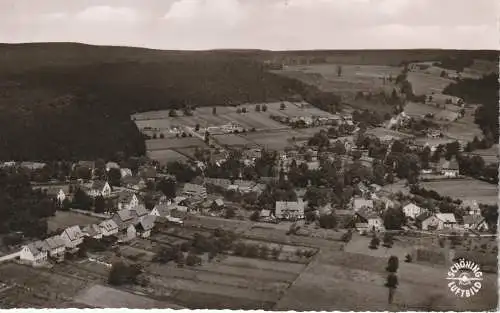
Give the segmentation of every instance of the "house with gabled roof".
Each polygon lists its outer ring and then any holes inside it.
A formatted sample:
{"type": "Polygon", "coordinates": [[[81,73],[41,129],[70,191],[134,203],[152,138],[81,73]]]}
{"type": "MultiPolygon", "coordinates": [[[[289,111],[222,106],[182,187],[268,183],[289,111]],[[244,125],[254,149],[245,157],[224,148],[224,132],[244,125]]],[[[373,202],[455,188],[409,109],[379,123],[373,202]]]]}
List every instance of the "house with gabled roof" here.
{"type": "Polygon", "coordinates": [[[204,199],[207,198],[207,192],[206,187],[205,187],[201,185],[189,183],[186,183],[183,188],[183,194],[194,198],[204,199]]]}
{"type": "Polygon", "coordinates": [[[35,266],[39,266],[45,264],[47,261],[47,249],[44,248],[44,244],[40,241],[30,243],[22,247],[19,256],[21,262],[29,264],[35,266]]]}
{"type": "Polygon", "coordinates": [[[149,213],[144,204],[140,204],[135,206],[130,209],[131,214],[136,218],[140,220],[141,219],[149,214],[149,213]]]}
{"type": "Polygon", "coordinates": [[[276,201],[275,206],[275,218],[283,220],[292,220],[303,219],[304,215],[305,203],[300,199],[297,201],[276,201]]]}
{"type": "Polygon", "coordinates": [[[113,220],[118,227],[118,231],[120,231],[125,230],[128,226],[129,225],[135,223],[135,216],[136,215],[132,214],[131,210],[125,209],[123,209],[118,211],[112,216],[111,220],[113,220]]]}
{"type": "Polygon", "coordinates": [[[123,178],[128,176],[132,176],[133,174],[131,170],[132,169],[126,168],[120,168],[121,177],[123,178]]]}
{"type": "Polygon", "coordinates": [[[410,203],[406,205],[402,208],[404,215],[410,218],[414,219],[421,214],[426,211],[426,210],[418,206],[413,203],[410,203]]]}
{"type": "Polygon", "coordinates": [[[135,193],[131,192],[123,191],[118,196],[118,210],[127,209],[129,209],[138,205],[139,205],[139,200],[135,193]]]}
{"type": "Polygon", "coordinates": [[[135,227],[136,230],[138,235],[143,238],[147,238],[151,236],[151,232],[155,224],[156,219],[156,215],[148,215],[142,219],[141,220],[135,227]]]}
{"type": "Polygon", "coordinates": [[[435,214],[438,220],[439,220],[438,229],[453,229],[458,227],[458,225],[454,214],[452,213],[437,213],[435,214]]]}
{"type": "Polygon", "coordinates": [[[111,218],[100,223],[99,226],[101,232],[103,236],[110,236],[118,234],[119,228],[118,226],[111,218]]]}
{"type": "Polygon", "coordinates": [[[426,212],[424,212],[416,218],[417,223],[422,230],[436,230],[451,229],[455,229],[459,227],[456,220],[454,214],[450,213],[437,213],[433,214],[426,212]]]}
{"type": "Polygon", "coordinates": [[[92,184],[87,193],[88,193],[89,196],[94,197],[94,198],[98,196],[109,197],[111,194],[112,189],[108,182],[106,181],[95,180],[92,184]]]}
{"type": "Polygon", "coordinates": [[[376,213],[369,209],[369,208],[364,207],[355,212],[355,223],[358,224],[366,224],[367,229],[365,230],[370,231],[381,231],[385,230],[382,218],[376,213]]]}
{"type": "Polygon", "coordinates": [[[135,176],[124,176],[126,177],[122,177],[121,182],[122,186],[126,188],[131,189],[138,191],[143,189],[146,188],[146,182],[141,177],[135,176]]]}
{"type": "Polygon", "coordinates": [[[477,201],[475,200],[465,200],[460,204],[460,208],[461,208],[469,215],[481,215],[481,210],[479,205],[477,201]]]}
{"type": "Polygon", "coordinates": [[[78,225],[77,225],[66,228],[60,235],[61,238],[65,243],[66,248],[69,249],[76,250],[78,247],[83,241],[83,233],[78,225]]]}
{"type": "Polygon", "coordinates": [[[353,198],[352,203],[352,207],[354,211],[357,211],[363,208],[373,209],[374,208],[374,204],[373,200],[369,200],[362,198],[353,198]]]}
{"type": "Polygon", "coordinates": [[[84,227],[83,226],[82,232],[85,237],[88,237],[96,239],[101,239],[103,236],[101,229],[97,224],[90,224],[84,227]]]}
{"type": "Polygon", "coordinates": [[[488,231],[488,225],[484,217],[480,215],[465,215],[467,216],[463,216],[463,226],[465,230],[488,231]]]}
{"type": "Polygon", "coordinates": [[[66,246],[64,240],[58,235],[56,235],[45,239],[44,241],[48,249],[47,252],[48,256],[58,262],[63,260],[64,258],[66,246]]]}
{"type": "Polygon", "coordinates": [[[454,158],[449,161],[444,161],[441,165],[441,166],[440,170],[442,175],[449,178],[454,178],[459,176],[459,166],[457,160],[454,158]]]}

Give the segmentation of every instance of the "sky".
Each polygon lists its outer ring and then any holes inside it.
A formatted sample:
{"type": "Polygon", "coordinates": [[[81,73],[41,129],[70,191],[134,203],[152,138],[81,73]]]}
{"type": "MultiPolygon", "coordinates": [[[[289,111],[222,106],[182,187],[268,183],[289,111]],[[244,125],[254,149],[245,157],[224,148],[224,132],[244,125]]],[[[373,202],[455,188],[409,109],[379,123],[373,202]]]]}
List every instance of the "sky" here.
{"type": "Polygon", "coordinates": [[[494,0],[238,0],[0,0],[0,42],[10,43],[29,42],[77,42],[101,45],[116,45],[178,50],[233,49],[305,50],[314,49],[401,49],[424,48],[461,49],[490,49],[499,50],[499,17],[500,1],[494,0]]]}

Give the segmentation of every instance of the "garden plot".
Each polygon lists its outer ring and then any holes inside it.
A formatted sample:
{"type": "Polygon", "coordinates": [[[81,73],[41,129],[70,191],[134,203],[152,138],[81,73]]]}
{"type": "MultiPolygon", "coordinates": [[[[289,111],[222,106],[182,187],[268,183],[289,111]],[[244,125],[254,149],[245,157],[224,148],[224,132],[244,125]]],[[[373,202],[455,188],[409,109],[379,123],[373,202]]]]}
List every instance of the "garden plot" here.
{"type": "Polygon", "coordinates": [[[283,150],[288,147],[292,147],[293,145],[292,138],[296,132],[288,131],[282,131],[278,132],[254,133],[246,133],[245,138],[266,149],[275,150],[283,150]]]}
{"type": "Polygon", "coordinates": [[[48,218],[48,232],[51,232],[59,230],[63,230],[68,227],[75,225],[85,225],[97,223],[95,224],[101,223],[101,219],[95,217],[77,213],[69,211],[62,211],[58,210],[60,211],[56,211],[55,215],[48,218]]]}
{"type": "MultiPolygon", "coordinates": [[[[184,155],[176,151],[168,149],[164,150],[157,150],[147,151],[147,155],[150,159],[158,161],[161,165],[165,165],[170,162],[183,162],[189,159],[184,155]]],[[[171,140],[175,140],[177,139],[173,139],[171,140]]]]}

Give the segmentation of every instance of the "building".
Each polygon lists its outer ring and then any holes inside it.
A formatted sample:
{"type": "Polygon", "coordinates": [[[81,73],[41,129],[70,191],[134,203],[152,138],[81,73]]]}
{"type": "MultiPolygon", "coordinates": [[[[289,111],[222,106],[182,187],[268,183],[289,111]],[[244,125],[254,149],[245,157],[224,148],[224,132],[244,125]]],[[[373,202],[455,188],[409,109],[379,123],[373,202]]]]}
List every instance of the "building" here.
{"type": "Polygon", "coordinates": [[[422,214],[425,210],[422,208],[412,203],[410,203],[403,207],[403,213],[408,217],[414,219],[418,216],[422,214]]]}
{"type": "Polygon", "coordinates": [[[465,230],[488,231],[488,225],[486,222],[485,218],[480,215],[467,215],[463,217],[463,226],[465,230]]]}
{"type": "Polygon", "coordinates": [[[67,249],[76,250],[78,247],[83,241],[83,236],[84,236],[79,226],[78,227],[77,225],[66,228],[60,236],[61,238],[65,243],[65,245],[67,249]]]}
{"type": "Polygon", "coordinates": [[[481,210],[476,200],[465,200],[461,203],[460,207],[469,215],[481,215],[481,210]]]}
{"type": "Polygon", "coordinates": [[[20,167],[25,169],[32,170],[36,170],[43,169],[46,165],[46,163],[36,162],[21,162],[20,167]]]}
{"type": "Polygon", "coordinates": [[[127,168],[120,168],[121,177],[123,178],[128,176],[132,176],[133,175],[131,169],[127,168]]]}
{"type": "Polygon", "coordinates": [[[108,236],[116,235],[118,232],[118,225],[111,219],[101,222],[99,225],[100,230],[102,235],[107,237],[108,236]]]}
{"type": "Polygon", "coordinates": [[[96,239],[101,239],[103,236],[101,229],[98,225],[94,224],[92,224],[85,226],[82,230],[83,236],[88,237],[96,239]]]}
{"type": "Polygon", "coordinates": [[[47,248],[47,253],[49,257],[58,262],[59,262],[65,259],[64,258],[66,248],[64,240],[58,235],[55,235],[44,240],[45,244],[45,245],[48,249],[47,248]]]}
{"type": "Polygon", "coordinates": [[[458,225],[456,220],[454,214],[450,213],[437,213],[436,216],[439,220],[438,229],[452,229],[457,228],[458,225]]]}
{"type": "Polygon", "coordinates": [[[124,176],[126,177],[122,177],[121,182],[122,186],[126,188],[131,189],[138,191],[143,189],[146,188],[146,184],[144,180],[140,177],[136,176],[124,176]]]}
{"type": "Polygon", "coordinates": [[[153,229],[156,218],[156,216],[154,215],[148,215],[142,219],[141,220],[136,226],[135,228],[137,232],[138,235],[143,238],[147,238],[150,237],[152,229],[153,229]]]}
{"type": "Polygon", "coordinates": [[[99,196],[108,197],[111,195],[111,187],[108,182],[96,180],[92,184],[88,192],[88,195],[95,198],[95,197],[99,196]]]}
{"type": "Polygon", "coordinates": [[[132,216],[137,219],[140,220],[149,215],[149,213],[145,206],[146,205],[140,204],[129,209],[132,216]]]}
{"type": "Polygon", "coordinates": [[[42,248],[43,245],[41,241],[39,241],[23,246],[20,252],[20,256],[19,257],[21,262],[29,264],[35,266],[44,265],[47,261],[47,250],[42,248]]]}
{"type": "Polygon", "coordinates": [[[278,219],[291,220],[304,219],[304,213],[305,203],[301,199],[297,201],[276,201],[275,206],[275,217],[278,219]]]}
{"type": "Polygon", "coordinates": [[[440,213],[432,214],[425,212],[416,218],[418,224],[422,230],[434,230],[453,229],[457,228],[457,223],[454,214],[450,213],[440,213]]]}
{"type": "Polygon", "coordinates": [[[130,213],[133,211],[127,209],[123,209],[118,211],[112,216],[111,220],[116,224],[118,228],[118,232],[125,230],[129,225],[134,224],[135,224],[136,220],[134,214],[130,213]]]}
{"type": "Polygon", "coordinates": [[[156,180],[157,174],[156,168],[153,166],[142,166],[139,170],[139,176],[144,179],[149,181],[153,181],[156,180]]]}
{"type": "Polygon", "coordinates": [[[118,199],[118,210],[127,209],[129,209],[138,205],[139,205],[139,200],[137,197],[135,193],[131,192],[124,191],[119,194],[118,199]]]}
{"type": "Polygon", "coordinates": [[[453,159],[449,161],[444,161],[441,166],[441,174],[449,178],[454,178],[459,176],[459,167],[458,162],[455,160],[457,159],[453,159]]]}
{"type": "Polygon", "coordinates": [[[358,229],[360,224],[366,225],[367,229],[364,230],[369,231],[377,231],[375,232],[383,231],[384,229],[383,221],[381,217],[367,208],[363,208],[355,213],[355,222],[357,226],[358,229]]]}
{"type": "Polygon", "coordinates": [[[190,183],[186,183],[183,188],[183,194],[188,196],[191,197],[201,199],[206,199],[207,197],[207,191],[205,186],[190,183]]]}
{"type": "Polygon", "coordinates": [[[356,211],[360,210],[364,208],[373,209],[374,207],[374,205],[373,200],[369,200],[361,198],[353,198],[352,205],[353,210],[356,211]]]}

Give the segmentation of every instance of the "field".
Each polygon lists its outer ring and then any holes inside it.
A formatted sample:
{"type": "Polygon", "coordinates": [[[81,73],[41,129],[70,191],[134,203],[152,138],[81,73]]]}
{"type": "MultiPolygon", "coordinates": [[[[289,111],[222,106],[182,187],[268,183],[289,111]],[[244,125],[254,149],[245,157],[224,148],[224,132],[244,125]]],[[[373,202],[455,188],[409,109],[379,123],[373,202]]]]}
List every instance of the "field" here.
{"type": "Polygon", "coordinates": [[[441,73],[432,73],[428,74],[423,72],[410,71],[408,74],[408,80],[412,85],[414,94],[419,95],[423,95],[440,94],[445,87],[454,81],[447,78],[443,78],[438,75],[441,73]]]}
{"type": "Polygon", "coordinates": [[[451,198],[455,198],[463,200],[476,200],[480,203],[487,204],[496,204],[498,201],[498,190],[496,185],[473,179],[457,179],[455,180],[448,180],[436,181],[422,182],[422,187],[435,191],[444,196],[450,196],[451,198]]]}
{"type": "Polygon", "coordinates": [[[85,215],[73,212],[67,211],[56,211],[55,216],[49,217],[48,222],[48,231],[50,232],[65,228],[74,225],[85,225],[95,223],[100,223],[101,221],[99,218],[85,215]]]}
{"type": "Polygon", "coordinates": [[[480,140],[484,135],[479,127],[474,121],[474,116],[475,106],[472,106],[465,109],[465,116],[453,122],[446,125],[443,131],[443,134],[451,138],[458,140],[468,141],[472,141],[477,136],[480,140]]]}
{"type": "Polygon", "coordinates": [[[179,148],[194,147],[202,147],[206,146],[204,142],[200,139],[195,137],[187,137],[183,138],[161,139],[152,139],[146,141],[146,148],[148,152],[152,151],[161,150],[166,150],[179,148]]]}
{"type": "Polygon", "coordinates": [[[409,102],[404,108],[404,112],[410,116],[415,117],[421,117],[428,113],[434,114],[434,120],[452,120],[456,119],[459,115],[455,112],[458,111],[458,107],[453,105],[447,105],[447,109],[439,108],[433,105],[413,102],[409,102]]]}
{"type": "Polygon", "coordinates": [[[389,129],[380,127],[375,127],[377,128],[372,128],[367,130],[367,134],[371,134],[375,136],[380,138],[386,136],[390,136],[397,139],[398,140],[405,139],[413,137],[413,135],[412,135],[389,129]]]}
{"type": "Polygon", "coordinates": [[[165,150],[161,149],[163,150],[151,150],[147,151],[147,156],[151,159],[156,160],[162,165],[163,165],[169,162],[179,161],[181,162],[187,160],[188,158],[184,155],[174,150],[166,149],[165,150]]]}
{"type": "Polygon", "coordinates": [[[497,143],[490,148],[488,149],[475,150],[472,152],[467,154],[470,156],[477,155],[483,158],[486,164],[499,162],[499,148],[497,143]]]}

